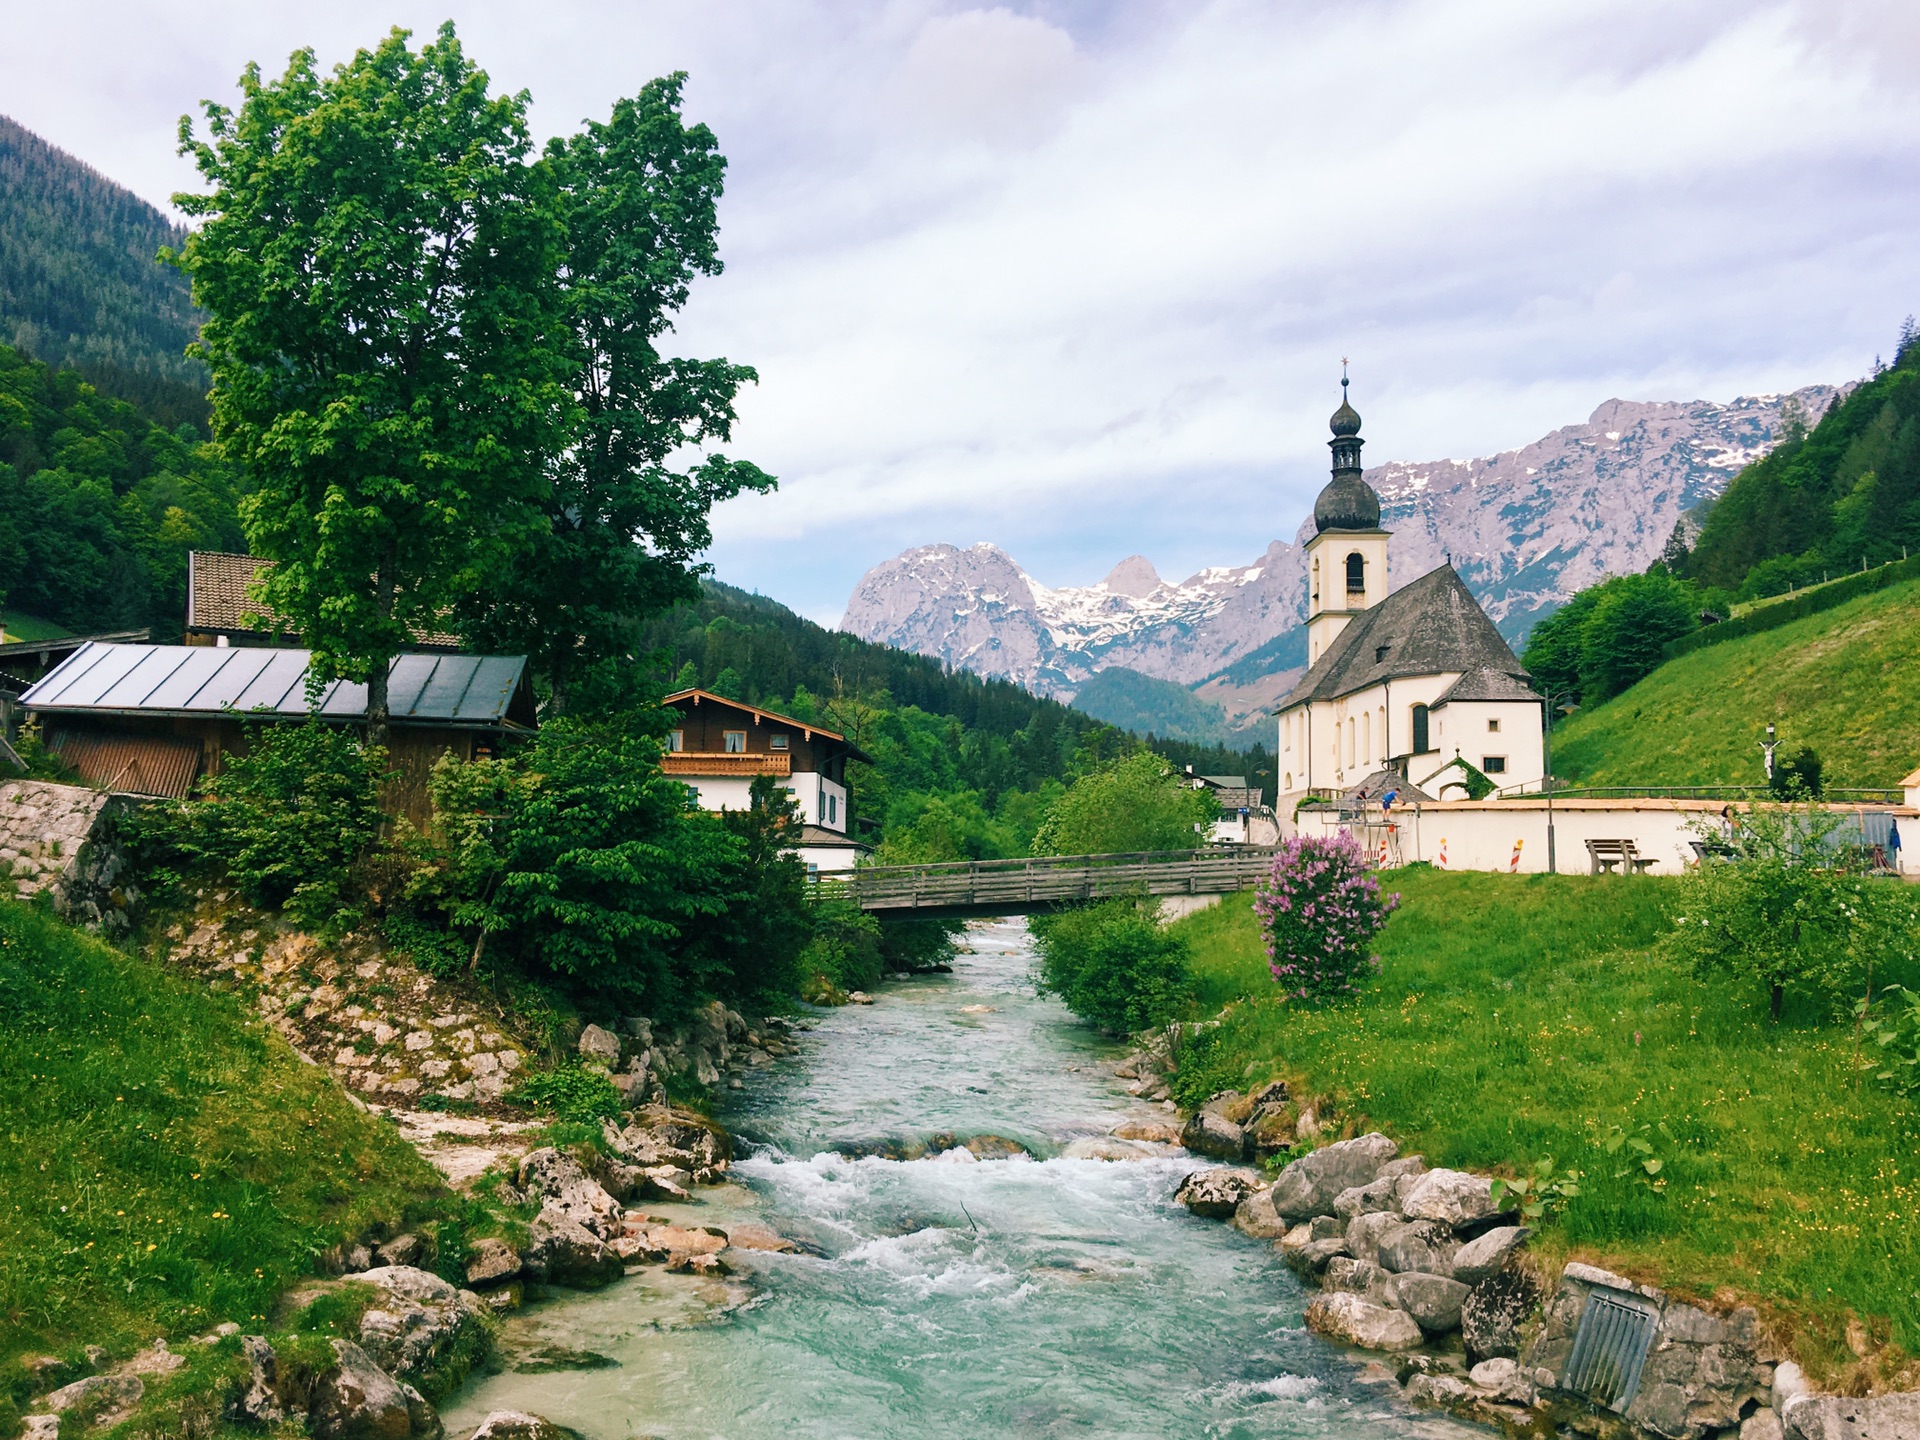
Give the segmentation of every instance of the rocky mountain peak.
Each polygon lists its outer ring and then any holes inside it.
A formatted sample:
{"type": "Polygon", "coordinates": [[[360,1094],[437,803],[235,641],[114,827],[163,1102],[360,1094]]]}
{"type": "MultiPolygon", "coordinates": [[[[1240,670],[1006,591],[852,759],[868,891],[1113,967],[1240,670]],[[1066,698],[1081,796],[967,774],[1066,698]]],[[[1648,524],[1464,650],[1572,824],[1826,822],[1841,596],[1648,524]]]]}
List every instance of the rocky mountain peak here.
{"type": "Polygon", "coordinates": [[[1111,570],[1101,583],[1109,592],[1140,598],[1150,596],[1164,584],[1154,567],[1144,556],[1136,554],[1123,559],[1111,570]]]}

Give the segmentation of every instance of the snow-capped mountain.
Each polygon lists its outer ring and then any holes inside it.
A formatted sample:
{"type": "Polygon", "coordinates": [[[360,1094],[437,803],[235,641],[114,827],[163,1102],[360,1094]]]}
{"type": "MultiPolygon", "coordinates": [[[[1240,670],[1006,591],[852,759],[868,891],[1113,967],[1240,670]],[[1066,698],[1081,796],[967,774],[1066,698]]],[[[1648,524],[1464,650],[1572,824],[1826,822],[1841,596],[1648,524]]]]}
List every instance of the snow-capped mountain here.
{"type": "MultiPolygon", "coordinates": [[[[1662,548],[1682,514],[1721,492],[1735,471],[1769,450],[1788,402],[1815,420],[1840,392],[1833,386],[1811,386],[1788,395],[1742,397],[1726,404],[1606,401],[1585,424],[1565,427],[1521,449],[1479,460],[1385,464],[1365,473],[1380,495],[1395,588],[1450,559],[1504,633],[1517,640],[1534,618],[1605,575],[1644,570],[1662,548]]],[[[1233,693],[1299,664],[1284,637],[1304,619],[1305,577],[1300,546],[1310,534],[1310,520],[1248,565],[1209,568],[1174,584],[1162,579],[1142,555],[1125,558],[1098,585],[1048,588],[993,544],[919,546],[866,572],[850,598],[841,628],[863,638],[910,649],[980,673],[1008,677],[1039,693],[1067,698],[1092,674],[1115,665],[1191,686],[1235,668],[1201,692],[1241,711],[1266,698],[1233,693]]]]}

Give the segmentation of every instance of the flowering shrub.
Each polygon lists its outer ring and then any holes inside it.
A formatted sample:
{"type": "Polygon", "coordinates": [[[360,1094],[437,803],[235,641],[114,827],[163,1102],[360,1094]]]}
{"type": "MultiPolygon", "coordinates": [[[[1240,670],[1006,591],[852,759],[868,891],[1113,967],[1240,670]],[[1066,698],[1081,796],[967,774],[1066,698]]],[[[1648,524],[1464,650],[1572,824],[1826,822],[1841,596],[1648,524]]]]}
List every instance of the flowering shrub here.
{"type": "Polygon", "coordinates": [[[1358,979],[1380,967],[1369,947],[1399,903],[1399,895],[1382,895],[1358,842],[1344,832],[1336,840],[1299,836],[1284,841],[1277,850],[1269,876],[1259,886],[1254,903],[1274,977],[1294,997],[1305,1000],[1328,1000],[1356,993],[1358,979]]]}

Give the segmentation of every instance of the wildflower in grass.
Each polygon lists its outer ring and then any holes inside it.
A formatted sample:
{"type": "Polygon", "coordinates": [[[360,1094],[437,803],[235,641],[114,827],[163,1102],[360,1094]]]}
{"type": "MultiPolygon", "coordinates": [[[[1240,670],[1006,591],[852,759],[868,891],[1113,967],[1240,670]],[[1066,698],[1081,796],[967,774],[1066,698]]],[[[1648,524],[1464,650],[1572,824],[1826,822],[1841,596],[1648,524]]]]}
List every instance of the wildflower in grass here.
{"type": "Polygon", "coordinates": [[[1356,993],[1359,979],[1379,968],[1379,958],[1369,952],[1372,943],[1399,902],[1398,895],[1383,895],[1359,844],[1348,834],[1331,839],[1303,836],[1290,837],[1277,849],[1270,873],[1260,884],[1254,901],[1273,977],[1292,997],[1303,1000],[1331,1000],[1356,993]]]}

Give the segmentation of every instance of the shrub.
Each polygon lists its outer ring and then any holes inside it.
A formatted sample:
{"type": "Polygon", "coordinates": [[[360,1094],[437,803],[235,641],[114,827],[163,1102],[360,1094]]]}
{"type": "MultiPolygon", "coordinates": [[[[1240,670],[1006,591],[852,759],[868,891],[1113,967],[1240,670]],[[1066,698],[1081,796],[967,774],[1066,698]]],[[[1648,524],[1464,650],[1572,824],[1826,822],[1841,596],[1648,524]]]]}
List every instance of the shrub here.
{"type": "Polygon", "coordinates": [[[866,990],[878,984],[884,970],[880,923],[843,896],[815,897],[809,908],[812,936],[800,953],[799,964],[802,985],[811,993],[823,993],[816,980],[824,979],[831,990],[866,990]]]}
{"type": "Polygon", "coordinates": [[[1032,922],[1040,961],[1037,983],[1042,992],[1057,995],[1076,1014],[1111,1033],[1131,1033],[1168,1020],[1178,1013],[1192,995],[1187,942],[1160,924],[1152,902],[1124,896],[1038,919],[1032,922]]]}
{"type": "Polygon", "coordinates": [[[377,794],[386,772],[386,752],[367,745],[352,730],[310,721],[306,724],[253,727],[246,754],[228,754],[220,774],[205,786],[205,798],[176,812],[176,848],[190,860],[209,862],[225,872],[254,906],[281,908],[298,924],[338,933],[360,920],[364,899],[354,871],[379,842],[384,821],[377,794]]]}
{"type": "Polygon", "coordinates": [[[1301,1000],[1324,1001],[1356,994],[1360,978],[1379,969],[1379,960],[1368,949],[1398,902],[1398,895],[1382,895],[1358,842],[1344,832],[1333,840],[1298,835],[1286,840],[1277,848],[1269,876],[1258,886],[1254,906],[1263,932],[1271,973],[1290,995],[1301,1000]]]}
{"type": "Polygon", "coordinates": [[[1196,848],[1204,842],[1204,830],[1219,812],[1217,803],[1208,790],[1192,788],[1162,757],[1143,750],[1108,762],[1080,777],[1051,805],[1031,845],[1034,855],[1126,853],[1196,848]]]}
{"type": "Polygon", "coordinates": [[[615,1115],[627,1108],[624,1100],[603,1071],[575,1063],[531,1076],[503,1098],[513,1104],[553,1114],[563,1122],[588,1123],[615,1115]]]}
{"type": "Polygon", "coordinates": [[[1864,999],[1858,1007],[1867,1032],[1881,1052],[1875,1076],[1879,1083],[1903,1095],[1920,1095],[1920,993],[1897,984],[1886,987],[1887,1012],[1879,1017],[1872,1016],[1870,1004],[1864,999]]]}

